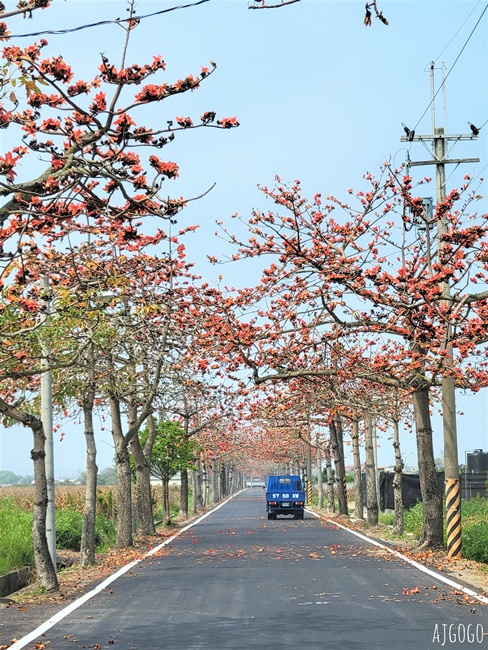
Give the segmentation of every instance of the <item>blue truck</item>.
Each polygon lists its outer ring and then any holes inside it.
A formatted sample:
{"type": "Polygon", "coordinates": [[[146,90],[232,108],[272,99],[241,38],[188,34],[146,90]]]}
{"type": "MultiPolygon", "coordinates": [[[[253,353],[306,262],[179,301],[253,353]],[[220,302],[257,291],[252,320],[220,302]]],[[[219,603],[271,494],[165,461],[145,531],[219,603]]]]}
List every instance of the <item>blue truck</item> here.
{"type": "Polygon", "coordinates": [[[285,515],[292,515],[297,519],[303,519],[304,515],[305,493],[302,489],[302,483],[299,475],[276,475],[268,477],[266,496],[266,509],[268,519],[276,519],[278,514],[285,515]]]}

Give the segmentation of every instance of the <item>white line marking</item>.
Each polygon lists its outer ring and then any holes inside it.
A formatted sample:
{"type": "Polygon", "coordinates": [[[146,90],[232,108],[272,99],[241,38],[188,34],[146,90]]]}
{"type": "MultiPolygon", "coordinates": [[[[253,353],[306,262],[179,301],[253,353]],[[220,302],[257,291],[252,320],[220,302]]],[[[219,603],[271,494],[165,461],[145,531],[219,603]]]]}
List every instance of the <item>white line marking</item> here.
{"type": "Polygon", "coordinates": [[[309,514],[312,514],[318,518],[324,519],[329,523],[338,527],[364,540],[371,544],[388,551],[388,552],[434,578],[486,604],[488,604],[488,598],[450,579],[439,573],[428,568],[397,551],[371,538],[332,520],[327,519],[312,511],[306,510],[309,514]]]}
{"type": "Polygon", "coordinates": [[[53,616],[30,633],[15,642],[13,645],[9,646],[9,650],[20,650],[33,641],[82,605],[102,591],[109,585],[143,560],[153,555],[165,546],[169,544],[181,534],[202,521],[211,514],[219,509],[229,501],[240,493],[240,491],[230,497],[195,520],[182,528],[171,537],[149,551],[139,559],[131,562],[120,569],[89,592],[85,594],[53,616]]]}

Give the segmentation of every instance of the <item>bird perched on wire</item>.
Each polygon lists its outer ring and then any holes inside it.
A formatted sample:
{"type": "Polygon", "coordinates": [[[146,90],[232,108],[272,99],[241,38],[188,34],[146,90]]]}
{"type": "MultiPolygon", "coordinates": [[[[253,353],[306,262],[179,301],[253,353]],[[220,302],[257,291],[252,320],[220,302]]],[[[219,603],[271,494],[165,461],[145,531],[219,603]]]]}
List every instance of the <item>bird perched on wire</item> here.
{"type": "Polygon", "coordinates": [[[406,134],[408,142],[412,142],[415,136],[415,130],[410,130],[406,125],[402,123],[402,125],[406,134]]]}
{"type": "Polygon", "coordinates": [[[468,123],[473,134],[474,135],[478,135],[479,133],[479,128],[478,128],[473,124],[468,121],[468,123]]]}

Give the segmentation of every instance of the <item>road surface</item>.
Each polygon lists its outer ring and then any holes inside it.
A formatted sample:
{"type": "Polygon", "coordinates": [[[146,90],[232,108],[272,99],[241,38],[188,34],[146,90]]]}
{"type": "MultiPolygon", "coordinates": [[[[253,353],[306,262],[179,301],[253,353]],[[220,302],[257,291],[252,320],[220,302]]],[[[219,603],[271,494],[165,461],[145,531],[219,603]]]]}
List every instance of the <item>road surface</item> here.
{"type": "Polygon", "coordinates": [[[265,649],[270,650],[300,649],[355,650],[426,650],[440,648],[488,648],[488,607],[388,552],[331,523],[307,513],[304,520],[285,518],[266,520],[264,490],[253,488],[240,493],[181,534],[154,554],[134,565],[98,593],[91,593],[84,602],[60,613],[48,625],[16,643],[12,648],[33,648],[38,640],[50,650],[81,648],[113,648],[117,650],[265,649]]]}

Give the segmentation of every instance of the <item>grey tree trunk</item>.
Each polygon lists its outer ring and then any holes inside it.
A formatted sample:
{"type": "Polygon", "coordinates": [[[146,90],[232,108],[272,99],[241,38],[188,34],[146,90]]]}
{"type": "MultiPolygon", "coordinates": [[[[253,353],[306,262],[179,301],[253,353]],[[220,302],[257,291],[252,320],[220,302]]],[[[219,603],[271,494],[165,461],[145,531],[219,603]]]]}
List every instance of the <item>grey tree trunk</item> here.
{"type": "Polygon", "coordinates": [[[48,591],[57,591],[59,586],[55,567],[53,565],[49,551],[46,534],[46,518],[48,498],[47,493],[47,483],[45,467],[45,437],[41,421],[34,417],[30,428],[33,433],[33,448],[31,453],[34,469],[34,484],[35,488],[32,535],[36,571],[40,584],[48,591]]]}
{"type": "Polygon", "coordinates": [[[126,440],[123,434],[120,412],[120,405],[116,396],[110,395],[110,401],[112,424],[112,435],[115,451],[115,460],[117,476],[117,494],[118,498],[117,521],[117,547],[122,548],[133,545],[132,524],[132,500],[131,477],[129,457],[126,440]]]}
{"type": "Polygon", "coordinates": [[[435,548],[443,545],[443,512],[442,491],[438,481],[434,459],[429,397],[429,386],[425,385],[416,389],[412,396],[415,420],[420,486],[423,504],[423,529],[420,541],[420,548],[435,548]]]}
{"type": "Polygon", "coordinates": [[[205,461],[203,461],[202,468],[202,489],[203,507],[206,508],[209,502],[209,492],[208,471],[208,467],[205,461]]]}
{"type": "Polygon", "coordinates": [[[139,438],[136,434],[130,441],[130,447],[135,466],[136,476],[136,509],[138,528],[138,534],[147,536],[154,534],[155,530],[152,509],[152,496],[150,480],[150,466],[141,446],[139,438]]]}
{"type": "Polygon", "coordinates": [[[367,522],[374,525],[378,525],[378,505],[376,481],[376,477],[375,454],[373,436],[373,422],[371,413],[367,410],[364,415],[365,440],[366,462],[366,498],[367,522]]]}
{"type": "Polygon", "coordinates": [[[226,483],[226,467],[225,462],[221,462],[220,473],[220,492],[221,498],[225,498],[227,496],[226,483]]]}
{"type": "Polygon", "coordinates": [[[171,514],[169,494],[169,480],[163,478],[162,483],[162,491],[163,499],[162,503],[163,507],[163,525],[171,525],[171,514]]]}
{"type": "Polygon", "coordinates": [[[227,483],[227,494],[229,495],[235,492],[235,482],[236,474],[235,467],[233,464],[229,464],[228,468],[227,483]]]}
{"type": "Polygon", "coordinates": [[[95,533],[97,498],[97,480],[98,468],[96,462],[96,446],[94,434],[93,417],[93,411],[95,396],[95,385],[93,367],[92,363],[89,372],[90,378],[88,387],[86,388],[82,403],[84,418],[84,432],[86,448],[86,477],[85,498],[80,553],[80,565],[84,567],[90,566],[96,563],[95,550],[95,533]]]}
{"type": "Polygon", "coordinates": [[[394,504],[394,519],[393,532],[399,535],[403,534],[403,510],[402,487],[403,469],[404,465],[402,460],[400,447],[399,428],[399,421],[393,421],[393,443],[395,455],[395,466],[393,482],[394,504]]]}
{"type": "Polygon", "coordinates": [[[203,508],[202,487],[201,481],[200,460],[197,460],[196,465],[197,469],[193,470],[192,474],[193,482],[193,512],[196,513],[203,508]]]}
{"type": "Polygon", "coordinates": [[[324,452],[326,468],[327,480],[327,512],[331,513],[335,512],[335,500],[334,479],[332,467],[330,447],[330,439],[325,448],[324,452]]]}
{"type": "MultiPolygon", "coordinates": [[[[318,502],[318,508],[323,510],[324,504],[324,493],[322,475],[322,453],[319,444],[317,444],[316,451],[317,475],[318,502]]],[[[318,438],[316,443],[319,443],[318,438]]]]}
{"type": "Polygon", "coordinates": [[[55,568],[50,556],[46,534],[46,519],[48,499],[45,460],[45,436],[41,419],[22,411],[8,404],[0,397],[0,413],[8,416],[18,422],[31,429],[33,436],[33,448],[31,452],[31,457],[33,461],[34,481],[34,501],[32,535],[35,566],[38,580],[43,588],[47,591],[56,591],[59,587],[55,568]]]}
{"type": "Polygon", "coordinates": [[[334,459],[338,500],[339,514],[344,515],[348,515],[348,509],[346,489],[345,472],[343,441],[342,427],[339,420],[338,421],[332,420],[330,424],[331,453],[334,459]]]}
{"type": "Polygon", "coordinates": [[[179,517],[184,519],[188,519],[189,505],[189,481],[188,470],[185,469],[180,472],[181,481],[180,490],[180,504],[179,517]]]}
{"type": "MultiPolygon", "coordinates": [[[[142,449],[137,431],[129,440],[130,449],[135,466],[136,484],[136,493],[135,514],[137,525],[137,532],[141,535],[150,535],[154,534],[155,530],[152,511],[152,496],[150,480],[150,465],[147,458],[142,449]]],[[[128,400],[128,424],[130,429],[135,426],[137,419],[138,411],[136,398],[132,395],[128,400]]],[[[136,384],[136,369],[131,365],[130,367],[130,374],[133,385],[136,384]]]]}
{"type": "Polygon", "coordinates": [[[362,488],[361,460],[360,457],[359,432],[359,422],[356,420],[352,420],[352,430],[351,434],[353,450],[354,474],[354,490],[355,512],[355,519],[364,520],[364,508],[362,488]]]}
{"type": "Polygon", "coordinates": [[[218,465],[216,460],[212,459],[211,463],[212,479],[212,500],[213,504],[217,504],[220,499],[219,488],[219,482],[218,465]]]}

